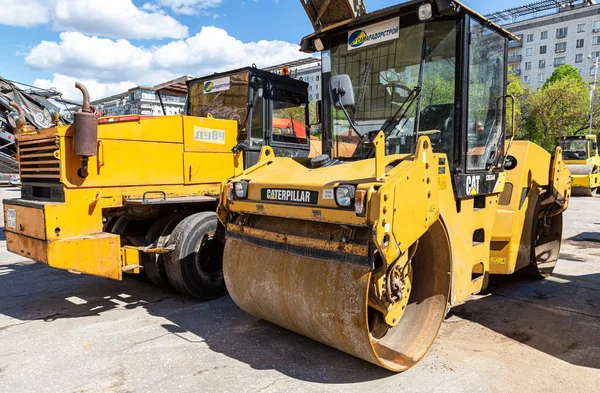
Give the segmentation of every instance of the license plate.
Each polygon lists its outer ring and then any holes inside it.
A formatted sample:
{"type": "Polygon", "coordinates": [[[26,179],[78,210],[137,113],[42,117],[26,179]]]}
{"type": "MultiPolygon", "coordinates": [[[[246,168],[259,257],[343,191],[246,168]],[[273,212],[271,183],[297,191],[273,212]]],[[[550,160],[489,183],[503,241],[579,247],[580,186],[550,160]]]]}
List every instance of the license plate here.
{"type": "Polygon", "coordinates": [[[16,222],[17,216],[16,209],[7,209],[7,227],[10,228],[15,229],[16,227],[16,222]]]}
{"type": "Polygon", "coordinates": [[[285,189],[263,188],[261,191],[261,199],[267,201],[271,201],[286,202],[303,204],[318,205],[318,191],[285,189]]]}

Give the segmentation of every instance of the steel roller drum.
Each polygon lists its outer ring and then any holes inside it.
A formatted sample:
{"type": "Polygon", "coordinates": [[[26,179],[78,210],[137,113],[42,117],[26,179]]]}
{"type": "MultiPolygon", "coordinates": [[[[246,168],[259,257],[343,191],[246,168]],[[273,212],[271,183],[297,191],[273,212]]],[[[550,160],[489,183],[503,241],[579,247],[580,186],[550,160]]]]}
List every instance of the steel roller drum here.
{"type": "Polygon", "coordinates": [[[570,165],[566,165],[567,167],[570,171],[572,175],[587,175],[593,173],[597,171],[597,166],[595,165],[586,165],[572,164],[570,165]]]}
{"type": "MultiPolygon", "coordinates": [[[[413,263],[415,274],[421,284],[414,284],[409,303],[399,323],[378,341],[369,331],[369,317],[368,296],[371,279],[371,270],[366,266],[345,262],[312,258],[253,244],[238,238],[227,238],[224,255],[224,276],[229,293],[238,306],[251,314],[375,364],[393,371],[403,371],[413,366],[427,353],[435,338],[445,315],[450,280],[449,269],[437,269],[434,275],[427,267],[427,259],[433,265],[449,255],[447,247],[419,247],[415,259],[422,259],[424,263],[413,263]]],[[[437,232],[442,236],[446,239],[444,232],[437,232]]]]}

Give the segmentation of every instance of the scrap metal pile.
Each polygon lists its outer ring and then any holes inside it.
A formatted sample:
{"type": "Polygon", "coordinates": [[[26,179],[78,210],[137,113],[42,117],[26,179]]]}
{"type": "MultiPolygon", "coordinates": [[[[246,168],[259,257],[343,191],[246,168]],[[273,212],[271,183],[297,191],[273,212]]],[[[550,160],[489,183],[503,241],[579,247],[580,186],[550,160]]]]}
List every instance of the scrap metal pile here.
{"type": "Polygon", "coordinates": [[[51,127],[57,122],[69,125],[72,121],[60,114],[60,108],[49,100],[64,102],[61,98],[61,94],[55,91],[32,88],[25,89],[21,88],[11,81],[0,78],[0,173],[18,173],[18,163],[15,158],[16,153],[15,134],[20,129],[22,122],[30,129],[42,129],[51,127]]]}

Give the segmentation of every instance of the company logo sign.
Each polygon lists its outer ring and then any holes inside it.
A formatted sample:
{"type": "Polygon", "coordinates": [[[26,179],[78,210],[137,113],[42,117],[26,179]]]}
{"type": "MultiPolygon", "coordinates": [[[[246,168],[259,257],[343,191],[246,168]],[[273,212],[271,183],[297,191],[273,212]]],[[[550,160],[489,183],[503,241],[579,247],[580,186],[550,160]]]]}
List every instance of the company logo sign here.
{"type": "Polygon", "coordinates": [[[367,33],[363,30],[357,30],[350,35],[349,40],[349,45],[354,48],[355,48],[359,47],[363,45],[367,38],[367,33]]]}
{"type": "Polygon", "coordinates": [[[263,188],[261,191],[261,199],[267,201],[289,202],[294,203],[303,204],[318,205],[318,192],[316,191],[305,190],[283,189],[263,188]]]}
{"type": "Polygon", "coordinates": [[[214,88],[214,83],[210,81],[204,84],[204,91],[207,93],[211,92],[214,88]]]}
{"type": "Polygon", "coordinates": [[[361,29],[355,30],[348,32],[348,50],[352,50],[368,46],[377,44],[399,38],[399,19],[394,19],[367,26],[361,29]]]}
{"type": "Polygon", "coordinates": [[[226,77],[224,78],[220,78],[212,80],[205,82],[203,86],[204,94],[214,93],[217,92],[229,90],[231,84],[230,77],[226,77]]]}

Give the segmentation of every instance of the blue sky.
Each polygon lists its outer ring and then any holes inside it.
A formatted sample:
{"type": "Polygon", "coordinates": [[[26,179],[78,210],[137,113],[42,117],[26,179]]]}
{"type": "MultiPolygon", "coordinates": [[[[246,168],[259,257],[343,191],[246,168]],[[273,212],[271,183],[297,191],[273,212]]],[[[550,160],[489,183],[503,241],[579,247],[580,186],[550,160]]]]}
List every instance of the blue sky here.
{"type": "MultiPolygon", "coordinates": [[[[0,0],[0,8],[4,14],[0,21],[0,31],[2,54],[0,58],[0,76],[42,87],[55,87],[69,96],[78,96],[72,86],[76,79],[88,84],[93,98],[115,93],[139,84],[153,85],[183,74],[201,75],[254,63],[264,66],[303,56],[297,52],[295,45],[302,36],[313,31],[298,0],[20,0],[0,0]]],[[[464,0],[466,4],[483,14],[527,3],[529,1],[509,0],[499,3],[486,1],[464,0]]],[[[367,9],[371,11],[397,4],[399,0],[365,0],[367,9]]]]}

